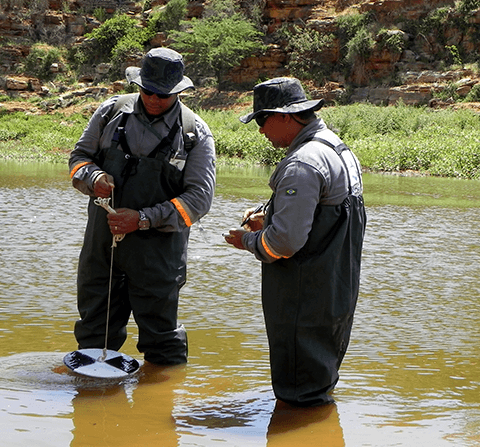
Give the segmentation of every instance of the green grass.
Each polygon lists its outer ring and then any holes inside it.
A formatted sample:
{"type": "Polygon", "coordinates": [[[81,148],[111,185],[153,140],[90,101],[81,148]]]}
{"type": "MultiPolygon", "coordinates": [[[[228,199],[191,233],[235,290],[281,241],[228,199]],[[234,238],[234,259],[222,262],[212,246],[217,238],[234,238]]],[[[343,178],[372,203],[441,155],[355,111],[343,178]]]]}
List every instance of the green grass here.
{"type": "Polygon", "coordinates": [[[263,135],[259,133],[257,124],[253,121],[245,125],[239,121],[239,115],[231,111],[201,111],[197,112],[208,124],[214,136],[215,140],[217,155],[223,158],[230,159],[229,164],[240,162],[257,163],[268,165],[275,164],[281,160],[283,151],[274,150],[270,143],[263,135]]]}
{"type": "Polygon", "coordinates": [[[81,134],[88,121],[88,117],[78,114],[67,117],[59,113],[52,115],[28,115],[22,112],[15,113],[0,113],[0,160],[14,160],[22,162],[29,161],[39,161],[57,163],[61,163],[66,161],[70,152],[81,134]]]}
{"type": "Polygon", "coordinates": [[[403,106],[389,107],[378,107],[362,104],[323,109],[322,115],[329,126],[333,127],[356,154],[364,167],[374,171],[387,171],[391,172],[409,170],[437,176],[476,179],[480,179],[480,116],[470,110],[439,110],[403,106]]]}
{"type": "MultiPolygon", "coordinates": [[[[430,175],[471,179],[480,179],[480,116],[470,110],[437,110],[400,105],[393,107],[381,107],[365,104],[350,105],[323,108],[320,114],[329,127],[333,128],[358,157],[363,167],[372,171],[386,171],[390,172],[411,170],[430,175]]],[[[27,115],[21,112],[8,114],[0,112],[0,160],[65,162],[88,121],[88,117],[79,114],[67,117],[58,113],[54,115],[27,115]]],[[[269,142],[258,131],[256,123],[242,124],[239,120],[239,114],[232,112],[199,110],[198,112],[209,125],[214,135],[220,164],[230,166],[249,164],[275,165],[283,156],[284,151],[273,149],[269,142]]]]}

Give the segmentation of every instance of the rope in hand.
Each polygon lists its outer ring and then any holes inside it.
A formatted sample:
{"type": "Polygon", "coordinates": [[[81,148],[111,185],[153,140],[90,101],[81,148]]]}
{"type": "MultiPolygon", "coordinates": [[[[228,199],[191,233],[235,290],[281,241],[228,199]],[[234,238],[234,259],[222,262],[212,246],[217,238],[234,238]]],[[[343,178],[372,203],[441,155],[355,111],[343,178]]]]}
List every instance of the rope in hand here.
{"type": "MultiPolygon", "coordinates": [[[[110,198],[103,198],[97,197],[94,201],[95,204],[104,208],[107,212],[112,213],[116,213],[116,212],[109,204],[110,198]]],[[[117,246],[117,242],[119,242],[123,240],[125,236],[125,234],[114,234],[113,237],[112,247],[116,247],[117,246]]],[[[113,197],[113,189],[112,191],[112,199],[113,197]]]]}
{"type": "MultiPolygon", "coordinates": [[[[98,358],[98,361],[104,362],[107,356],[108,333],[109,331],[110,307],[111,299],[112,283],[113,273],[114,247],[116,247],[118,242],[122,241],[126,234],[118,234],[113,236],[111,251],[110,271],[109,278],[108,298],[107,303],[106,329],[105,340],[105,344],[103,350],[102,356],[98,358]]],[[[112,213],[117,213],[109,204],[110,198],[103,198],[97,197],[94,201],[95,204],[104,208],[107,212],[112,213]]],[[[112,202],[113,200],[113,189],[112,191],[112,202]]]]}

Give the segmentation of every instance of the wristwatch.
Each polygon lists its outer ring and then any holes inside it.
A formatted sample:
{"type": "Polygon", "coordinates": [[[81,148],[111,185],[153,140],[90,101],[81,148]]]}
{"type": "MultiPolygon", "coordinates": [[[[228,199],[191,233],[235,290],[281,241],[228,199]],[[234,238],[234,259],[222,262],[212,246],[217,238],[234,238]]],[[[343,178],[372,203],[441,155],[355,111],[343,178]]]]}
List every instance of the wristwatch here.
{"type": "Polygon", "coordinates": [[[138,224],[139,230],[148,230],[150,227],[150,221],[143,211],[141,210],[139,210],[139,216],[140,216],[138,224]]]}

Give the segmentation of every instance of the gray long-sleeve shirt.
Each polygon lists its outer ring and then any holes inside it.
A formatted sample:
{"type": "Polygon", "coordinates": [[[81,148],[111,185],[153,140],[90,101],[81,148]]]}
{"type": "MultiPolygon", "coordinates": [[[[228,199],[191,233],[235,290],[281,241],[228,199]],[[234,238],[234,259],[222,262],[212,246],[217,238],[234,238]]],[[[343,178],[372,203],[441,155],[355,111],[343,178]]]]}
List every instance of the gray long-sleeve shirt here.
{"type": "MultiPolygon", "coordinates": [[[[191,225],[207,213],[213,200],[215,184],[215,150],[213,137],[208,126],[199,116],[195,114],[195,122],[197,141],[192,150],[187,154],[184,148],[182,131],[177,133],[171,146],[177,151],[171,161],[179,169],[184,170],[183,191],[177,198],[142,209],[151,222],[151,226],[161,231],[180,231],[191,225]]],[[[93,184],[98,175],[104,172],[95,164],[94,157],[98,150],[110,147],[113,135],[121,119],[121,113],[110,120],[109,115],[118,96],[109,99],[100,105],[92,117],[70,156],[69,165],[73,186],[85,194],[93,195],[93,184]]],[[[126,104],[120,109],[131,114],[125,126],[127,141],[133,155],[146,156],[157,146],[162,137],[166,136],[176,121],[180,119],[180,105],[178,101],[168,112],[150,121],[139,100],[126,104]]]]}
{"type": "MultiPolygon", "coordinates": [[[[304,142],[312,137],[320,137],[335,145],[341,144],[341,140],[337,135],[327,128],[323,120],[318,119],[307,126],[298,134],[288,149],[286,157],[278,164],[270,179],[269,185],[275,194],[273,205],[274,212],[271,224],[256,232],[247,233],[242,236],[242,244],[262,262],[270,263],[282,258],[288,258],[292,256],[304,246],[311,230],[315,212],[318,205],[340,205],[348,195],[348,176],[347,171],[340,158],[333,149],[316,141],[304,142]]],[[[353,160],[357,161],[352,154],[353,160]]]]}

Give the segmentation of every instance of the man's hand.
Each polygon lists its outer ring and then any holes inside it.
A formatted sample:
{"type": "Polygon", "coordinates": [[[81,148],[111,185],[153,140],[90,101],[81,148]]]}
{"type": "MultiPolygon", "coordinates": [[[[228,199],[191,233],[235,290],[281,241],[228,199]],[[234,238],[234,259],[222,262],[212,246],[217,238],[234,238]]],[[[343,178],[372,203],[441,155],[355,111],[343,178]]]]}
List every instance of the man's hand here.
{"type": "Polygon", "coordinates": [[[242,243],[241,239],[243,235],[243,234],[247,233],[247,231],[242,229],[236,230],[238,229],[231,229],[228,234],[224,235],[226,242],[234,246],[239,249],[245,249],[245,248],[242,243]]]}
{"type": "Polygon", "coordinates": [[[112,191],[114,187],[114,180],[112,176],[106,173],[103,173],[96,178],[94,185],[94,193],[96,197],[106,198],[110,196],[112,191]]]}
{"type": "Polygon", "coordinates": [[[246,230],[254,232],[262,229],[264,221],[265,213],[263,209],[259,211],[253,208],[245,210],[243,217],[243,221],[246,223],[243,226],[246,230]]]}
{"type": "Polygon", "coordinates": [[[140,217],[138,211],[126,208],[115,209],[116,213],[111,213],[107,214],[108,224],[112,233],[113,234],[125,234],[133,232],[139,229],[138,225],[140,217]]]}

